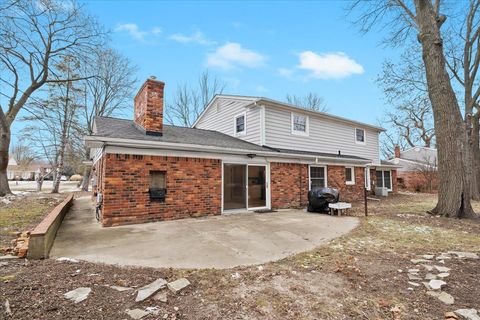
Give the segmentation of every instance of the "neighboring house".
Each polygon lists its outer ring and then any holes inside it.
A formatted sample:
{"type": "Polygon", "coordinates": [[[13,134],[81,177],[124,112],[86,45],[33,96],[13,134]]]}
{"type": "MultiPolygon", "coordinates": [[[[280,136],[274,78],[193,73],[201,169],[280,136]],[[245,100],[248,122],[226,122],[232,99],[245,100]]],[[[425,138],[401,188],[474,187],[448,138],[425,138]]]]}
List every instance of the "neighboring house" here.
{"type": "Polygon", "coordinates": [[[43,163],[34,161],[27,166],[19,166],[17,162],[12,156],[9,160],[7,170],[7,178],[10,180],[35,180],[35,176],[43,170],[46,172],[50,172],[50,166],[43,163]]]}
{"type": "Polygon", "coordinates": [[[433,192],[438,190],[437,169],[437,150],[432,148],[424,147],[415,147],[402,151],[401,151],[399,146],[396,146],[394,157],[387,162],[399,166],[397,178],[399,186],[406,189],[414,191],[422,191],[433,192]]]}
{"type": "Polygon", "coordinates": [[[339,189],[341,200],[357,200],[363,197],[364,190],[380,184],[394,191],[396,178],[396,165],[380,162],[378,136],[382,128],[319,112],[310,111],[266,98],[216,95],[191,129],[163,124],[163,93],[164,83],[153,79],[148,79],[134,98],[134,120],[129,120],[101,117],[95,118],[93,135],[85,137],[86,144],[92,148],[92,159],[96,170],[98,191],[102,200],[102,222],[104,226],[212,215],[262,209],[297,208],[306,207],[308,190],[314,187],[331,187],[339,189]]]}

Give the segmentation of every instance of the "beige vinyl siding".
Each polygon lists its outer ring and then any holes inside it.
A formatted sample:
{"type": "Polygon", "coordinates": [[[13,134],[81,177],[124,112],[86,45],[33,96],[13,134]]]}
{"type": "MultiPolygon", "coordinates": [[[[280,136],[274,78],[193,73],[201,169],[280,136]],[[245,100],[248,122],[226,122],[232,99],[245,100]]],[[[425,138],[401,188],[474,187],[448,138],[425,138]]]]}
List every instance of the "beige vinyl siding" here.
{"type": "Polygon", "coordinates": [[[236,137],[243,140],[257,144],[261,144],[260,115],[260,107],[246,107],[251,105],[251,101],[239,100],[229,98],[227,99],[218,99],[216,103],[210,107],[195,126],[197,128],[218,131],[228,135],[236,137]],[[246,113],[246,134],[236,136],[234,132],[234,117],[244,112],[246,113]]]}
{"type": "MultiPolygon", "coordinates": [[[[315,115],[309,114],[309,136],[291,134],[291,112],[290,110],[277,107],[265,106],[265,145],[272,147],[337,154],[339,150],[343,155],[352,155],[361,157],[372,160],[375,163],[379,163],[379,141],[378,132],[369,128],[330,119],[326,119],[319,115],[315,115]],[[355,128],[360,128],[365,130],[366,144],[359,144],[355,142],[355,128]]],[[[294,113],[303,114],[299,111],[294,113]]]]}

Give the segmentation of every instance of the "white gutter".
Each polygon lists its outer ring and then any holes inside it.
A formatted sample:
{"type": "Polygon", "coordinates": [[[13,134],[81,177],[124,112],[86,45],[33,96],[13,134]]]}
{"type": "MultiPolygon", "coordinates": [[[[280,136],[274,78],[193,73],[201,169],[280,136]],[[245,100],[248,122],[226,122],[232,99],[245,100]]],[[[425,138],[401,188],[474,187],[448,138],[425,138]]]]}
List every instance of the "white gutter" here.
{"type": "Polygon", "coordinates": [[[189,144],[164,142],[144,140],[127,139],[95,136],[85,136],[84,140],[87,146],[93,148],[107,145],[114,146],[137,148],[145,148],[164,149],[188,151],[210,152],[214,152],[239,155],[254,154],[258,156],[285,158],[292,158],[313,159],[319,161],[315,159],[321,159],[327,161],[344,162],[353,163],[370,164],[369,160],[356,159],[352,158],[343,158],[323,156],[291,153],[274,152],[257,150],[237,149],[189,144]]]}

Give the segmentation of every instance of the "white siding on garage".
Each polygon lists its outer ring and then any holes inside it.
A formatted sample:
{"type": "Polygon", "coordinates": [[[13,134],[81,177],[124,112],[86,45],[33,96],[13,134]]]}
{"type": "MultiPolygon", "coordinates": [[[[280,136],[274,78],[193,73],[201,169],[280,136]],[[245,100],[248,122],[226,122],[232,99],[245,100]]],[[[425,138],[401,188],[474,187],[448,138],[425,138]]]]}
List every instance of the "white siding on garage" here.
{"type": "MultiPolygon", "coordinates": [[[[378,132],[373,129],[336,120],[322,118],[322,115],[316,115],[308,114],[309,120],[309,136],[291,134],[291,110],[282,108],[270,106],[265,106],[265,145],[272,147],[337,154],[339,150],[344,155],[352,155],[361,157],[372,160],[375,163],[379,163],[379,141],[378,132]],[[355,128],[360,128],[365,130],[366,140],[366,144],[357,144],[355,141],[355,128]]],[[[300,111],[294,113],[302,113],[300,111]]]]}
{"type": "Polygon", "coordinates": [[[252,100],[225,98],[219,98],[206,112],[201,118],[195,126],[197,129],[215,130],[231,136],[235,136],[234,131],[234,117],[246,111],[246,134],[237,136],[237,138],[260,145],[261,144],[260,115],[260,107],[254,106],[247,107],[252,104],[252,100]]]}

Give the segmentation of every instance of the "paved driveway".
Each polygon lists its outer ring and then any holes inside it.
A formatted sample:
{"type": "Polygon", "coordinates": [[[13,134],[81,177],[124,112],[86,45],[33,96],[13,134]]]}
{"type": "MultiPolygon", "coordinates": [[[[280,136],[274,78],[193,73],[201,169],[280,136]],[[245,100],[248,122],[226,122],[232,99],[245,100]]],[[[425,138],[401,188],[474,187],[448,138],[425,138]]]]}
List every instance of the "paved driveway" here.
{"type": "Polygon", "coordinates": [[[67,215],[59,231],[51,252],[51,257],[69,257],[94,262],[113,264],[153,267],[194,268],[228,268],[241,265],[259,264],[277,260],[290,255],[312,249],[332,239],[348,232],[357,226],[358,220],[352,217],[334,217],[326,215],[308,213],[298,210],[292,210],[261,214],[251,213],[205,218],[189,219],[107,228],[103,228],[95,221],[89,197],[76,199],[72,209],[67,215]]]}

